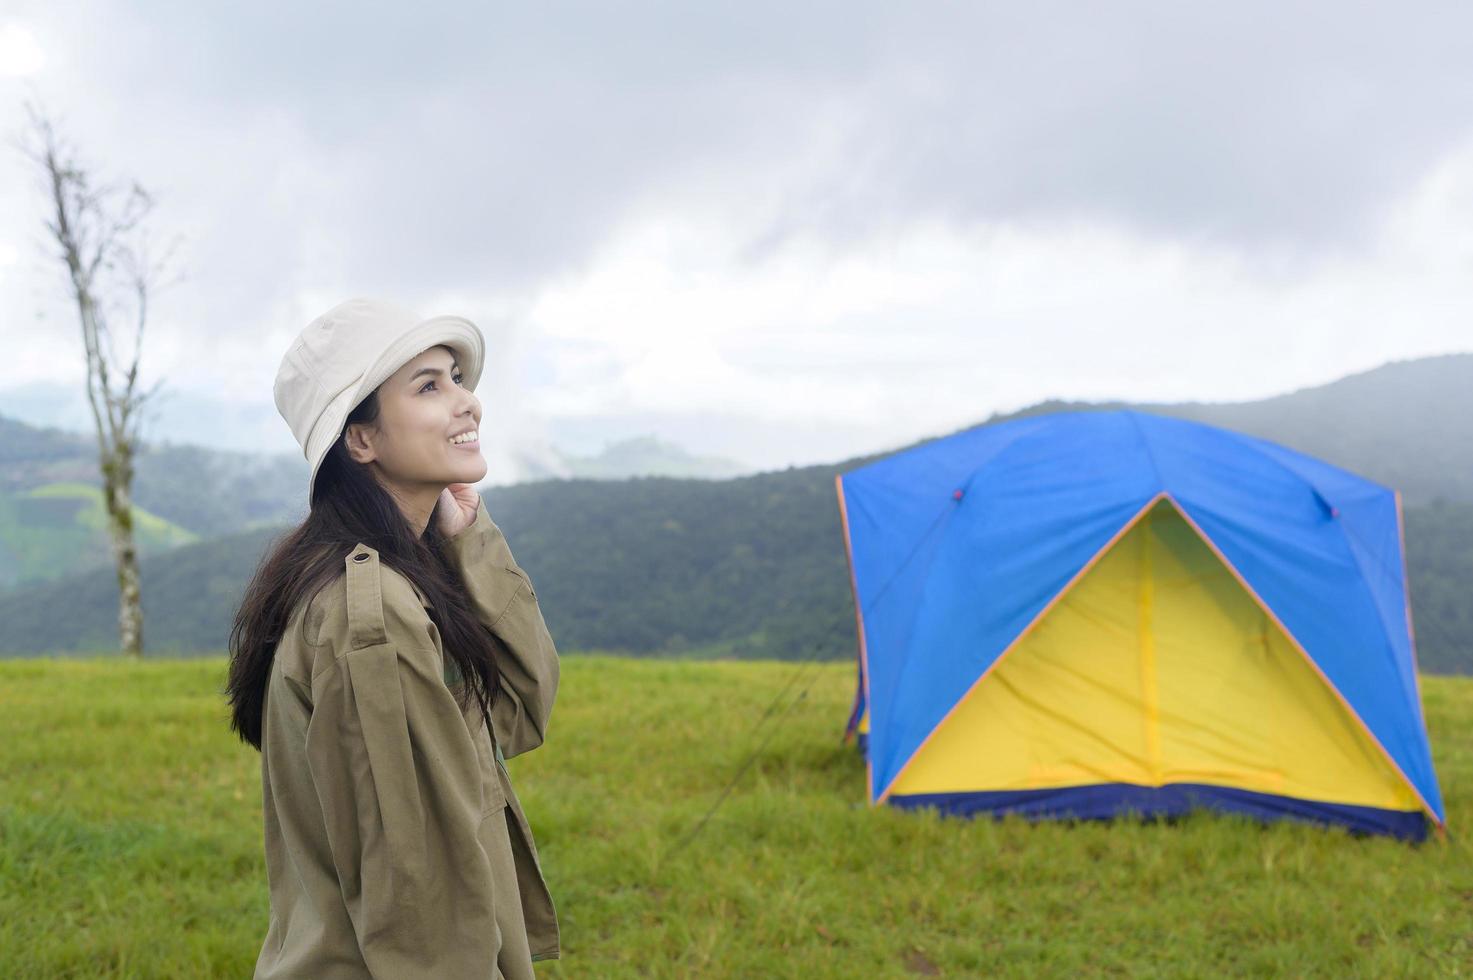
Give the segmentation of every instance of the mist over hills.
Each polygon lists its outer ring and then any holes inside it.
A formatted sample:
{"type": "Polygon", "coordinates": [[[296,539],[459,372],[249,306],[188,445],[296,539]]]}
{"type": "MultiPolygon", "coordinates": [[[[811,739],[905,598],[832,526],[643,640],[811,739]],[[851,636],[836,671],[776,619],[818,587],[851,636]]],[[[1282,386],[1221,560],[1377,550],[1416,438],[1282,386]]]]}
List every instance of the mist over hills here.
{"type": "MultiPolygon", "coordinates": [[[[849,657],[855,648],[853,610],[833,485],[833,476],[887,454],[719,480],[649,477],[620,480],[566,479],[482,489],[489,510],[507,534],[518,559],[535,579],[548,623],[562,650],[605,649],[643,655],[849,657]]],[[[1404,491],[1408,556],[1420,662],[1425,670],[1473,672],[1473,605],[1468,600],[1473,574],[1473,353],[1393,363],[1325,385],[1251,403],[1109,404],[1046,402],[981,424],[1050,411],[1129,407],[1221,425],[1285,444],[1404,491]]],[[[285,527],[260,522],[143,559],[145,642],[151,653],[221,651],[243,586],[268,542],[285,527]]],[[[13,653],[111,649],[115,642],[116,586],[110,568],[0,594],[0,649],[13,653]]],[[[267,494],[259,488],[212,505],[221,513],[246,513],[267,494]]]]}
{"type": "Polygon", "coordinates": [[[515,482],[531,482],[541,479],[558,478],[623,479],[640,476],[665,476],[701,479],[719,479],[752,473],[754,468],[721,456],[693,454],[676,444],[650,434],[612,442],[596,454],[582,455],[565,452],[553,448],[541,455],[520,454],[517,458],[520,471],[526,478],[515,482]]]}
{"type": "MultiPolygon", "coordinates": [[[[95,440],[67,430],[37,427],[0,415],[0,594],[15,587],[56,580],[110,561],[95,440]],[[71,507],[57,502],[57,497],[73,498],[71,507]],[[96,502],[84,505],[89,490],[96,502]]],[[[299,455],[254,453],[185,444],[144,442],[135,458],[134,501],[137,522],[145,529],[137,541],[141,555],[152,555],[186,543],[254,529],[294,524],[305,516],[306,461],[299,455]]],[[[614,442],[593,455],[578,455],[553,449],[519,458],[518,469],[544,480],[574,478],[621,479],[636,475],[663,475],[715,480],[751,471],[732,459],[694,454],[674,443],[648,435],[614,442]]]]}
{"type": "MultiPolygon", "coordinates": [[[[300,519],[308,468],[300,453],[257,453],[196,444],[144,439],[136,458],[135,499],[137,505],[197,534],[216,534],[300,519]],[[189,474],[189,483],[181,488],[179,475],[189,474]]],[[[594,454],[577,454],[549,446],[515,451],[515,468],[524,478],[513,482],[571,478],[621,479],[637,476],[671,476],[718,480],[754,472],[754,467],[725,457],[690,452],[683,446],[651,434],[613,441],[594,454]]],[[[56,483],[100,486],[95,439],[90,435],[53,427],[40,427],[0,414],[0,493],[19,494],[56,483]]]]}

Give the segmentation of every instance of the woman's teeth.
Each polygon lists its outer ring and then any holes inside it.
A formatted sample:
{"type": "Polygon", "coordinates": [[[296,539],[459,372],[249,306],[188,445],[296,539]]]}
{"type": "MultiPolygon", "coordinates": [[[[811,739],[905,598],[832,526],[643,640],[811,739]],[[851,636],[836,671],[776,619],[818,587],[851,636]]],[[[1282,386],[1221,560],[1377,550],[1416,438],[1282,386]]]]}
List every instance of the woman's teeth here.
{"type": "Polygon", "coordinates": [[[453,444],[461,444],[474,442],[478,441],[478,434],[474,431],[450,438],[448,441],[453,444]]]}

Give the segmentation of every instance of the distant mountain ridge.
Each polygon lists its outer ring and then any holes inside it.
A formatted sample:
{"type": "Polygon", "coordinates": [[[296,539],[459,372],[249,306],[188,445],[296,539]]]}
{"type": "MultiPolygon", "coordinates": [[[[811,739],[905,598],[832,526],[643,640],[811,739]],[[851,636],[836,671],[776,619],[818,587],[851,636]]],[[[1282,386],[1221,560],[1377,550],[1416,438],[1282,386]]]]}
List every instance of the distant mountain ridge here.
{"type": "MultiPolygon", "coordinates": [[[[506,532],[519,561],[533,576],[553,635],[564,649],[609,649],[647,655],[853,656],[853,612],[833,485],[834,475],[879,458],[888,452],[831,464],[772,471],[726,480],[649,477],[624,481],[552,480],[483,490],[488,508],[506,532]]],[[[1473,581],[1473,410],[1473,354],[1392,364],[1326,385],[1254,403],[1129,406],[1235,428],[1288,445],[1403,491],[1407,506],[1407,545],[1421,664],[1431,670],[1473,672],[1473,603],[1468,602],[1468,583],[1473,581]]],[[[146,558],[143,565],[148,650],[222,650],[235,604],[263,549],[282,528],[260,527],[146,558]]],[[[108,570],[0,596],[0,650],[18,654],[44,650],[109,649],[115,642],[116,586],[108,570]]],[[[1066,408],[1089,410],[1122,406],[1049,402],[983,423],[1066,408]]]]}
{"type": "MultiPolygon", "coordinates": [[[[141,551],[259,528],[294,523],[305,516],[306,461],[297,454],[258,454],[200,446],[144,443],[135,459],[134,501],[139,522],[163,522],[179,532],[140,541],[141,551]]],[[[66,430],[37,427],[0,415],[0,592],[31,582],[50,580],[90,567],[111,549],[101,518],[71,527],[51,523],[57,534],[50,543],[37,535],[42,529],[24,517],[39,506],[37,499],[71,495],[71,488],[101,490],[95,440],[66,430]]],[[[540,474],[539,479],[583,477],[615,480],[641,474],[717,479],[750,472],[750,468],[729,459],[691,454],[677,444],[649,436],[612,443],[596,455],[580,456],[550,450],[548,457],[524,460],[524,471],[540,474]]]]}
{"type": "Polygon", "coordinates": [[[1083,403],[1048,401],[1008,415],[995,415],[984,424],[1054,411],[1129,408],[1206,423],[1274,441],[1325,460],[1400,491],[1407,503],[1430,503],[1436,500],[1473,501],[1473,353],[1461,353],[1394,362],[1326,384],[1255,401],[1228,403],[1083,403]]]}
{"type": "Polygon", "coordinates": [[[652,435],[647,435],[613,442],[595,455],[578,455],[551,449],[546,457],[518,456],[522,471],[528,476],[523,482],[554,478],[624,479],[643,476],[663,476],[705,479],[723,479],[752,473],[754,468],[723,457],[692,454],[680,446],[652,435]]]}

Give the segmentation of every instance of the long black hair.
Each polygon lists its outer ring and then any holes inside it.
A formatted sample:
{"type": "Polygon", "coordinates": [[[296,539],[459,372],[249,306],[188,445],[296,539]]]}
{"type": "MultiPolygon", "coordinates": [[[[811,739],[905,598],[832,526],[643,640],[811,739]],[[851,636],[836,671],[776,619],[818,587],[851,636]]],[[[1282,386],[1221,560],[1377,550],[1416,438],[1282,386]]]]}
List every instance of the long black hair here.
{"type": "MultiPolygon", "coordinates": [[[[359,541],[378,550],[381,562],[409,578],[430,601],[429,615],[440,633],[445,656],[459,669],[460,681],[452,686],[463,712],[469,710],[473,698],[489,728],[489,707],[499,682],[497,662],[501,642],[475,617],[463,580],[448,554],[437,524],[439,501],[422,536],[417,536],[397,504],[365,465],[352,461],[341,433],[320,466],[306,519],[298,526],[274,541],[259,563],[235,617],[229,641],[230,661],[225,693],[231,705],[231,729],[259,751],[266,689],[277,646],[298,604],[309,600],[344,571],[344,557],[359,541]]],[[[374,423],[380,414],[377,389],[355,407],[343,424],[374,423]]]]}

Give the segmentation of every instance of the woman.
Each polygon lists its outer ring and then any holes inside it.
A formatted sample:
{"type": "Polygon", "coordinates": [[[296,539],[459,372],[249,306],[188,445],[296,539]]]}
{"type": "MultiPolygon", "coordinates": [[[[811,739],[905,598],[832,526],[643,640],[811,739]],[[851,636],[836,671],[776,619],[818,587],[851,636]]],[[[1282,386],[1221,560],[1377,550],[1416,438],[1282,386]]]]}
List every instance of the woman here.
{"type": "Polygon", "coordinates": [[[481,374],[484,340],[477,326],[457,316],[423,319],[395,304],[354,298],[311,321],[287,352],[277,376],[274,398],[310,463],[307,519],[273,548],[251,581],[232,630],[228,688],[234,731],[261,752],[266,861],[272,912],[254,977],[533,978],[532,960],[558,956],[558,926],[529,828],[501,761],[541,745],[558,684],[559,662],[531,586],[473,485],[487,473],[476,438],[483,409],[473,392],[481,374]]]}

